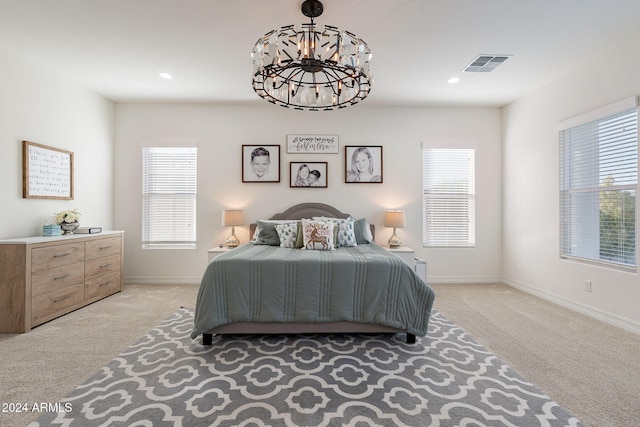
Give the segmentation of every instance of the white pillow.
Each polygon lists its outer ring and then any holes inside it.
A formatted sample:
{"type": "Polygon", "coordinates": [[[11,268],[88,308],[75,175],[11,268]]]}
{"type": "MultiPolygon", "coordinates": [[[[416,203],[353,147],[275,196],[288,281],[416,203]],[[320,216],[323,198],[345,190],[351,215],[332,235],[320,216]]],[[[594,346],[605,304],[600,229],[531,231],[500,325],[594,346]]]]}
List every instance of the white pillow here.
{"type": "Polygon", "coordinates": [[[304,248],[311,250],[333,250],[335,249],[333,237],[334,225],[331,221],[318,221],[306,219],[302,219],[303,236],[304,248]]]}

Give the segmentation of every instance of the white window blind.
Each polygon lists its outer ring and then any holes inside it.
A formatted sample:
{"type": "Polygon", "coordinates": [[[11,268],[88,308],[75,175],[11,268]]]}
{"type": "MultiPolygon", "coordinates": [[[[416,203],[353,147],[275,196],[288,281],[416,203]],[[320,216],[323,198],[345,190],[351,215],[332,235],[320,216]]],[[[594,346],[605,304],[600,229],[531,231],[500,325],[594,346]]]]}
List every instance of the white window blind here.
{"type": "Polygon", "coordinates": [[[560,256],[583,259],[636,268],[636,203],[638,168],[638,108],[628,108],[622,111],[572,126],[560,131],[560,256]]]}
{"type": "Polygon", "coordinates": [[[475,149],[445,149],[423,148],[423,246],[466,247],[475,246],[475,149]]]}
{"type": "Polygon", "coordinates": [[[143,248],[149,249],[156,248],[184,248],[188,249],[196,247],[196,205],[197,147],[142,147],[143,153],[143,209],[142,242],[143,248]]]}

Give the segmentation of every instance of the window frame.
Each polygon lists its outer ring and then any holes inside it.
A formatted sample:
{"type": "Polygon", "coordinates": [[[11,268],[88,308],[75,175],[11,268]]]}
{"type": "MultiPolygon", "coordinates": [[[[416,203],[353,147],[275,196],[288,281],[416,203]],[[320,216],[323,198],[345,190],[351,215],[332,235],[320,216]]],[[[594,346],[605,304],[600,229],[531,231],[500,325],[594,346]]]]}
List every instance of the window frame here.
{"type": "Polygon", "coordinates": [[[142,207],[141,230],[141,239],[142,249],[197,249],[197,145],[196,141],[171,141],[169,142],[148,142],[142,144],[141,152],[142,162],[141,203],[142,207]],[[179,168],[167,169],[164,174],[158,174],[158,169],[168,165],[175,166],[174,161],[178,162],[179,168]],[[154,219],[149,217],[150,209],[158,209],[167,208],[154,219]],[[154,230],[154,227],[162,228],[162,231],[154,230]]]}
{"type": "Polygon", "coordinates": [[[423,170],[423,228],[422,245],[426,248],[476,248],[476,242],[476,149],[470,148],[440,148],[423,146],[422,160],[423,170]],[[452,218],[458,218],[451,222],[451,216],[442,214],[435,217],[436,227],[440,227],[444,231],[434,231],[434,222],[433,209],[442,210],[449,212],[463,213],[452,218]],[[451,171],[456,171],[456,178],[462,181],[455,185],[445,184],[446,175],[451,176],[451,171]],[[438,167],[442,166],[442,171],[433,176],[433,164],[438,167]],[[447,187],[447,191],[435,189],[439,184],[442,188],[447,187]],[[438,156],[437,163],[428,157],[438,156]],[[468,158],[466,167],[464,167],[464,157],[468,158]],[[464,229],[459,229],[465,222],[464,229]]]}
{"type": "Polygon", "coordinates": [[[630,271],[637,271],[638,261],[638,208],[638,127],[639,118],[637,97],[632,97],[562,122],[559,127],[559,258],[630,271]],[[617,199],[621,204],[620,224],[612,228],[607,218],[603,216],[603,204],[611,201],[612,193],[617,193],[617,199]],[[608,230],[619,234],[618,242],[622,242],[622,249],[615,252],[601,239],[608,230]],[[630,255],[627,252],[628,240],[625,236],[629,212],[633,220],[633,242],[630,255]],[[624,182],[611,185],[602,185],[617,177],[624,182]],[[634,203],[630,209],[626,201],[630,196],[634,203]],[[613,137],[610,128],[617,131],[613,137]],[[630,151],[634,153],[631,157],[626,157],[630,151]],[[633,123],[634,128],[628,128],[629,123],[633,123]]]}

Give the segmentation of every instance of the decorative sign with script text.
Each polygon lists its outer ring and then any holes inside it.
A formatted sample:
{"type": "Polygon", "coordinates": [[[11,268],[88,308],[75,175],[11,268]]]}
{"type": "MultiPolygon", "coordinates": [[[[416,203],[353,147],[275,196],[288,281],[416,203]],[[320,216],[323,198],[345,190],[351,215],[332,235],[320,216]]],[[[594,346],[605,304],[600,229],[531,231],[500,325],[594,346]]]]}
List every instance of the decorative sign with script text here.
{"type": "Polygon", "coordinates": [[[337,154],[339,151],[339,139],[338,135],[287,135],[287,153],[302,153],[306,154],[321,153],[330,153],[337,154]]]}
{"type": "Polygon", "coordinates": [[[73,199],[73,152],[59,149],[23,140],[23,198],[32,198],[64,199],[69,200],[73,199]]]}

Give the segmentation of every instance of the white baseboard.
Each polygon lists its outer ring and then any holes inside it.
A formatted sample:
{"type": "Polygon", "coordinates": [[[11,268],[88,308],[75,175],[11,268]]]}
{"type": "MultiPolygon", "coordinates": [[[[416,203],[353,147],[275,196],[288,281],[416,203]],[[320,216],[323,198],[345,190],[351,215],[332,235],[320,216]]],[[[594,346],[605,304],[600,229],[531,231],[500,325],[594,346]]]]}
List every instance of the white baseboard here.
{"type": "Polygon", "coordinates": [[[426,281],[429,285],[430,283],[437,284],[462,284],[466,283],[471,284],[480,284],[503,283],[502,278],[498,276],[435,276],[427,274],[427,279],[426,281]]]}
{"type": "Polygon", "coordinates": [[[587,305],[571,300],[548,291],[544,291],[526,284],[516,281],[503,279],[502,283],[530,294],[557,304],[572,310],[636,334],[640,336],[640,323],[631,320],[587,305]]]}
{"type": "Polygon", "coordinates": [[[129,284],[153,284],[170,285],[191,284],[195,284],[199,285],[201,281],[201,277],[150,277],[146,276],[142,277],[136,276],[125,276],[124,279],[125,286],[129,284]]]}

